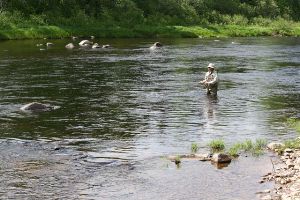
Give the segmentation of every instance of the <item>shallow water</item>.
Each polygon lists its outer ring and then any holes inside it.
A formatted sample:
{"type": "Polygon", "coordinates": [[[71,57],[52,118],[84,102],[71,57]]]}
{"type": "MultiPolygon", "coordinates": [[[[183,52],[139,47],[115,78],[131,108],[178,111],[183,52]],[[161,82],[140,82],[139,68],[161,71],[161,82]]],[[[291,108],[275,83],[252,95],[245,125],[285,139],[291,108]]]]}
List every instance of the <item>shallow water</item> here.
{"type": "Polygon", "coordinates": [[[227,145],[247,139],[263,138],[269,140],[278,140],[294,137],[295,133],[282,122],[288,117],[299,116],[300,84],[299,74],[300,60],[300,38],[230,38],[224,39],[162,39],[163,50],[150,52],[148,48],[154,40],[131,39],[95,40],[101,44],[111,43],[112,49],[83,49],[65,50],[64,45],[72,41],[64,40],[51,40],[55,45],[50,48],[43,46],[37,48],[36,44],[47,42],[43,40],[0,41],[0,135],[2,139],[0,145],[1,172],[0,197],[15,199],[33,198],[58,199],[198,199],[254,199],[256,191],[269,185],[258,185],[259,176],[271,170],[270,158],[266,156],[258,158],[241,158],[222,170],[218,170],[208,163],[185,161],[178,170],[171,162],[161,158],[166,155],[189,153],[191,143],[196,142],[201,146],[200,152],[207,152],[207,143],[213,139],[223,138],[227,145]],[[207,65],[211,62],[216,64],[221,82],[217,99],[207,97],[204,90],[196,83],[203,78],[207,65]],[[20,111],[20,106],[33,101],[47,103],[60,107],[54,111],[41,113],[25,113],[20,111]]]}

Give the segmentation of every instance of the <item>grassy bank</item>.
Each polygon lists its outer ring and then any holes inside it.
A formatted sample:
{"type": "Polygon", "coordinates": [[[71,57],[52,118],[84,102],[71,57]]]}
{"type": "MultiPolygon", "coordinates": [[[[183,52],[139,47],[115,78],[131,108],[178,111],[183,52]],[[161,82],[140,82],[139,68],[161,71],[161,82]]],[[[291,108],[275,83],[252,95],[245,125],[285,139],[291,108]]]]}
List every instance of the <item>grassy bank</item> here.
{"type": "Polygon", "coordinates": [[[300,23],[295,23],[293,24],[281,24],[269,26],[251,25],[217,25],[195,26],[143,26],[143,25],[132,28],[119,27],[115,26],[110,27],[92,26],[93,25],[85,26],[50,26],[46,25],[42,26],[30,26],[26,27],[14,26],[0,29],[0,39],[4,40],[11,39],[25,39],[50,38],[64,38],[72,36],[78,36],[85,37],[93,35],[100,38],[160,38],[165,37],[172,38],[185,38],[208,37],[235,37],[258,36],[270,36],[275,35],[296,36],[300,36],[300,23]]]}

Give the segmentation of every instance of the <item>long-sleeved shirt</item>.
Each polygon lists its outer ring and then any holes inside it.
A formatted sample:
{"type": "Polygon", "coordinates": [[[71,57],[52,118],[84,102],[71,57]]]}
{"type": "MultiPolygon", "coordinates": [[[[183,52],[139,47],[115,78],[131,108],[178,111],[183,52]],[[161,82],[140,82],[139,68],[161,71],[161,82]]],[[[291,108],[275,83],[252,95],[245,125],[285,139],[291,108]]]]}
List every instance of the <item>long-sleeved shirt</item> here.
{"type": "Polygon", "coordinates": [[[218,82],[218,77],[216,72],[214,70],[214,72],[210,74],[210,72],[207,72],[205,75],[205,80],[207,83],[212,85],[218,82]]]}

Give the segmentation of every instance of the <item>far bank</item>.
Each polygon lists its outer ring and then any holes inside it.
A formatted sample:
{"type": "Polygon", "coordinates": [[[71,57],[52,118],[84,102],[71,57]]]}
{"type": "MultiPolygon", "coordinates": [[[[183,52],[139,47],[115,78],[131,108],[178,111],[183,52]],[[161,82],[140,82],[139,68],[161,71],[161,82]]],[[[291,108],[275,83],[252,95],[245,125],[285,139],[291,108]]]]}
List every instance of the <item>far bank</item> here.
{"type": "Polygon", "coordinates": [[[281,24],[269,26],[249,25],[214,25],[192,26],[150,26],[142,25],[131,28],[115,26],[110,27],[92,26],[93,25],[85,26],[22,26],[24,27],[14,26],[0,29],[0,40],[23,39],[29,39],[50,38],[54,39],[61,38],[67,38],[72,36],[85,37],[89,37],[92,35],[99,38],[186,38],[209,37],[239,37],[272,36],[300,36],[300,26],[299,22],[294,24],[281,24]]]}

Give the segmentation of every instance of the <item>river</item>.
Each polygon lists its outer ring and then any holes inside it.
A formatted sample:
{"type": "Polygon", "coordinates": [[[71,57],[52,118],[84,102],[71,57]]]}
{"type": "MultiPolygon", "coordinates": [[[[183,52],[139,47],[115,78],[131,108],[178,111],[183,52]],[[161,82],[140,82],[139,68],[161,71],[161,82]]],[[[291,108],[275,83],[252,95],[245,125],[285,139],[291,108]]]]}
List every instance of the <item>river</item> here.
{"type": "Polygon", "coordinates": [[[265,139],[269,141],[292,138],[297,134],[284,123],[288,117],[299,117],[300,103],[300,38],[286,38],[258,37],[260,38],[160,39],[164,46],[162,50],[150,51],[149,47],[156,41],[152,39],[94,39],[101,44],[110,44],[113,48],[105,49],[95,49],[77,48],[69,51],[63,47],[72,40],[34,40],[0,41],[0,176],[0,197],[4,199],[162,199],[244,199],[255,199],[257,191],[273,186],[269,184],[258,184],[259,177],[272,170],[269,156],[253,157],[242,156],[223,169],[218,169],[209,163],[196,161],[184,161],[179,168],[165,158],[165,156],[189,153],[192,142],[200,146],[199,152],[208,152],[207,144],[214,139],[223,139],[227,146],[248,139],[265,139]],[[217,98],[207,97],[205,90],[197,83],[203,78],[209,63],[214,63],[217,67],[220,84],[217,98]],[[53,105],[58,108],[50,112],[33,113],[20,112],[20,106],[35,101],[53,105]],[[51,47],[36,45],[50,41],[55,44],[51,47]]]}

